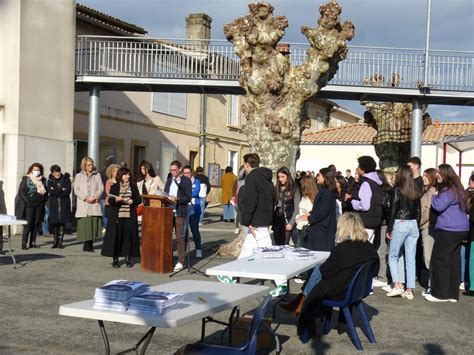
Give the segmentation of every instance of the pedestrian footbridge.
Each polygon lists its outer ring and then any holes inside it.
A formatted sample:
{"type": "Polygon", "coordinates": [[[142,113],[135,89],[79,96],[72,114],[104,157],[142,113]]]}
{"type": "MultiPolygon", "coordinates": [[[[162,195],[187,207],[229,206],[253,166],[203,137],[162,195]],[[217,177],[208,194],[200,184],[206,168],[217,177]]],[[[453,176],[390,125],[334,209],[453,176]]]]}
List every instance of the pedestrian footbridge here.
{"type": "MultiPolygon", "coordinates": [[[[199,93],[244,94],[243,90],[239,85],[240,65],[238,56],[234,52],[233,45],[226,41],[189,40],[162,39],[139,37],[78,36],[76,42],[76,91],[89,91],[93,86],[102,90],[125,91],[153,91],[199,93]]],[[[427,56],[423,49],[351,46],[345,60],[339,63],[339,70],[333,79],[318,93],[318,97],[332,99],[391,101],[410,102],[416,99],[423,103],[455,105],[474,105],[474,52],[461,52],[441,50],[430,50],[427,56]]],[[[300,65],[304,62],[308,45],[289,43],[286,49],[292,65],[300,65]]]]}

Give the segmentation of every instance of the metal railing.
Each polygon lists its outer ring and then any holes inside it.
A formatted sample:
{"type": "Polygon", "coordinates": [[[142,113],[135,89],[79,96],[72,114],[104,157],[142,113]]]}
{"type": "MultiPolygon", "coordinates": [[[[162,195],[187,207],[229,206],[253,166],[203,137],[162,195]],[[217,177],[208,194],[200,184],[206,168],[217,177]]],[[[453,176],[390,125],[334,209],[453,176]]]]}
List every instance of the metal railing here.
{"type": "MultiPolygon", "coordinates": [[[[240,64],[238,56],[234,52],[234,46],[227,41],[201,40],[194,41],[175,39],[160,39],[136,37],[77,36],[76,45],[76,76],[101,76],[147,78],[238,80],[240,73],[240,64]]],[[[427,84],[424,84],[424,68],[425,52],[421,49],[403,48],[363,47],[351,46],[345,60],[339,63],[339,70],[330,83],[331,85],[391,87],[395,84],[402,88],[417,88],[424,86],[439,90],[474,91],[474,52],[458,52],[439,50],[430,50],[429,56],[427,84]]],[[[294,43],[290,43],[290,58],[292,65],[300,65],[305,61],[308,45],[294,43]]]]}

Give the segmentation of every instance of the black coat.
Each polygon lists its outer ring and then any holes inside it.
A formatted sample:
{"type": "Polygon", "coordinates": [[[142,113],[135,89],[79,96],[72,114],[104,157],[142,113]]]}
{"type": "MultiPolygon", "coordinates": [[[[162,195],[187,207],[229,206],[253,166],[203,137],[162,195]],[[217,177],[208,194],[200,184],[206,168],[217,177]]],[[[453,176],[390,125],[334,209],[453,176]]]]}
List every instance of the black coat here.
{"type": "MultiPolygon", "coordinates": [[[[180,176],[180,182],[178,186],[176,206],[176,216],[181,217],[188,217],[188,205],[192,198],[192,183],[190,179],[185,176],[180,176]]],[[[167,179],[165,186],[165,192],[168,193],[170,192],[171,183],[175,180],[172,177],[167,179]]]]}
{"type": "MultiPolygon", "coordinates": [[[[118,234],[119,232],[117,227],[119,218],[118,217],[119,210],[123,202],[117,202],[114,197],[108,197],[109,205],[109,216],[101,254],[105,256],[114,256],[114,251],[117,241],[118,234]]],[[[140,257],[140,247],[138,233],[138,227],[136,207],[140,204],[142,200],[136,184],[130,182],[131,193],[133,202],[130,206],[130,216],[129,223],[130,221],[129,229],[125,232],[129,235],[124,235],[124,238],[130,238],[131,252],[132,257],[140,257]]],[[[109,193],[116,196],[120,196],[120,184],[118,183],[112,185],[109,193]]],[[[127,255],[119,255],[122,256],[129,256],[127,255]]]]}
{"type": "MultiPolygon", "coordinates": [[[[36,192],[32,196],[28,196],[27,191],[27,185],[30,178],[24,175],[20,183],[17,195],[15,198],[15,216],[19,219],[25,219],[25,212],[27,207],[31,207],[44,206],[46,203],[48,198],[48,194],[46,193],[42,195],[36,192]]],[[[43,176],[42,180],[45,190],[48,191],[46,185],[46,180],[43,176]]]]}
{"type": "Polygon", "coordinates": [[[49,196],[48,205],[49,203],[49,222],[52,224],[63,224],[72,222],[71,201],[70,197],[71,191],[71,184],[70,175],[66,173],[61,175],[60,179],[55,179],[51,174],[47,182],[47,189],[49,196]]]}
{"type": "Polygon", "coordinates": [[[309,225],[310,225],[308,234],[307,247],[312,250],[319,251],[330,251],[334,248],[336,236],[336,229],[337,225],[336,220],[336,196],[325,187],[323,187],[318,193],[314,202],[312,210],[308,218],[309,225]]]}
{"type": "Polygon", "coordinates": [[[321,301],[326,299],[335,300],[340,300],[344,298],[349,283],[356,272],[361,265],[370,261],[376,261],[376,266],[373,276],[377,275],[379,267],[379,257],[376,250],[372,244],[368,242],[360,242],[347,240],[335,246],[327,260],[320,266],[321,280],[310,292],[304,304],[298,324],[298,328],[304,327],[316,317],[321,315],[319,309],[321,301]]]}
{"type": "Polygon", "coordinates": [[[197,174],[196,173],[195,178],[201,182],[201,184],[205,184],[207,188],[206,192],[207,196],[209,194],[211,190],[211,186],[209,180],[209,179],[206,175],[202,174],[197,174]]]}
{"type": "Polygon", "coordinates": [[[239,203],[242,204],[241,217],[241,224],[245,226],[262,227],[268,227],[272,225],[275,202],[275,190],[272,181],[272,172],[269,168],[259,167],[251,171],[245,178],[245,191],[239,190],[239,203]]]}

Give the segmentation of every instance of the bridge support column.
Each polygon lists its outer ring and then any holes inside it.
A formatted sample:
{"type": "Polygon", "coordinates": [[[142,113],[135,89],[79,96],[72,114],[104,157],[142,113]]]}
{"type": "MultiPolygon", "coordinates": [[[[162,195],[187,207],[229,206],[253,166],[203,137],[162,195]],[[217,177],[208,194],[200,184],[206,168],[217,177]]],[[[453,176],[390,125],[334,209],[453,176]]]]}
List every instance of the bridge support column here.
{"type": "Polygon", "coordinates": [[[204,92],[201,95],[201,112],[200,119],[199,152],[199,165],[205,169],[205,158],[206,150],[205,152],[206,142],[206,130],[207,100],[207,96],[204,92]]]}
{"type": "Polygon", "coordinates": [[[88,136],[88,156],[93,159],[96,166],[99,170],[99,125],[100,121],[99,109],[100,87],[96,85],[91,87],[89,93],[89,113],[88,136]]]}
{"type": "Polygon", "coordinates": [[[411,142],[411,156],[413,157],[415,156],[421,158],[422,135],[423,133],[423,116],[420,99],[415,99],[412,103],[413,107],[412,116],[411,142]]]}

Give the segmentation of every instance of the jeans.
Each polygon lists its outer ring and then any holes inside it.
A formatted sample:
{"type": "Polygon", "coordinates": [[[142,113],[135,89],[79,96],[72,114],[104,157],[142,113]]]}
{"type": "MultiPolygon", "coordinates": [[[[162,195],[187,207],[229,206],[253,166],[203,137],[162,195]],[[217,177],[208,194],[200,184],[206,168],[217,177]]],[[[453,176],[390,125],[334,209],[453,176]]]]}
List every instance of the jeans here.
{"type": "Polygon", "coordinates": [[[320,265],[316,265],[312,272],[310,277],[309,278],[306,282],[303,288],[303,295],[307,297],[308,295],[311,291],[320,281],[322,277],[321,273],[320,272],[320,265]]]}
{"type": "Polygon", "coordinates": [[[103,228],[107,228],[107,226],[108,218],[106,217],[105,206],[106,206],[105,204],[106,200],[104,199],[102,200],[100,200],[101,205],[102,217],[102,224],[103,228]]]}
{"type": "Polygon", "coordinates": [[[404,246],[406,267],[406,288],[415,288],[416,274],[416,247],[419,236],[419,230],[416,220],[395,220],[392,235],[392,239],[390,243],[389,258],[389,266],[393,281],[403,283],[403,280],[399,274],[399,260],[402,248],[404,246]]]}
{"type": "Polygon", "coordinates": [[[462,243],[461,248],[460,254],[461,260],[461,282],[469,283],[469,265],[470,249],[468,244],[462,243]]]}
{"type": "Polygon", "coordinates": [[[468,258],[469,256],[469,274],[470,282],[469,280],[468,290],[473,291],[474,291],[474,242],[470,242],[470,252],[468,258]]]}
{"type": "Polygon", "coordinates": [[[199,223],[202,224],[203,222],[205,212],[206,204],[206,197],[201,197],[203,198],[199,198],[201,210],[201,214],[199,218],[199,223]]]}
{"type": "Polygon", "coordinates": [[[190,228],[192,233],[196,251],[197,250],[201,250],[201,237],[199,229],[199,221],[200,215],[198,215],[194,213],[188,217],[188,221],[186,221],[185,226],[185,244],[187,247],[189,231],[188,224],[190,228]]]}
{"type": "Polygon", "coordinates": [[[44,235],[50,234],[49,233],[49,208],[47,207],[45,207],[44,216],[42,224],[42,231],[44,235]]]}

